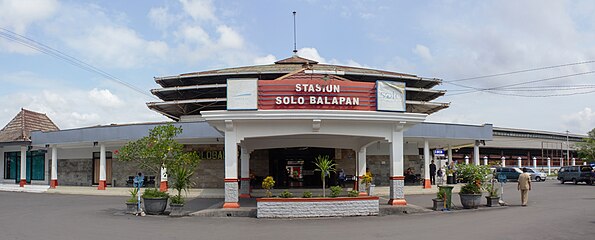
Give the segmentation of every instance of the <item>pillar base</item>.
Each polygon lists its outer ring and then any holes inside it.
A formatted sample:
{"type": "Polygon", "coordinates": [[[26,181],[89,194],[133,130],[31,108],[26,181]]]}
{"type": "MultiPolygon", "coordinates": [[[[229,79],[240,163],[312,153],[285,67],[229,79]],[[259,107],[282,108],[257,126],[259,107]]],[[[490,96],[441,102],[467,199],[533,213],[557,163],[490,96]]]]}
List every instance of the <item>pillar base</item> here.
{"type": "Polygon", "coordinates": [[[101,190],[105,190],[106,188],[106,181],[104,180],[100,180],[99,183],[98,188],[96,189],[101,190]]]}
{"type": "Polygon", "coordinates": [[[396,205],[402,206],[407,205],[407,203],[405,199],[390,199],[388,203],[388,205],[389,205],[398,206],[396,205]]]}
{"type": "Polygon", "coordinates": [[[251,198],[251,195],[249,194],[241,194],[240,193],[239,198],[251,198]]]}
{"type": "Polygon", "coordinates": [[[226,202],[223,204],[223,208],[239,208],[240,206],[238,202],[226,202]]]}
{"type": "Polygon", "coordinates": [[[167,192],[168,190],[168,182],[166,181],[161,181],[160,184],[159,190],[162,192],[167,192]]]}
{"type": "Polygon", "coordinates": [[[51,180],[50,183],[50,188],[56,188],[58,185],[58,181],[56,180],[51,180]]]}
{"type": "Polygon", "coordinates": [[[26,180],[25,179],[21,179],[19,183],[20,188],[21,187],[24,187],[26,184],[26,180]]]}
{"type": "Polygon", "coordinates": [[[357,195],[362,196],[368,196],[367,192],[359,192],[359,194],[357,195]]]}
{"type": "Polygon", "coordinates": [[[426,189],[430,189],[431,187],[431,183],[430,179],[426,179],[424,180],[424,184],[423,188],[426,189]]]}

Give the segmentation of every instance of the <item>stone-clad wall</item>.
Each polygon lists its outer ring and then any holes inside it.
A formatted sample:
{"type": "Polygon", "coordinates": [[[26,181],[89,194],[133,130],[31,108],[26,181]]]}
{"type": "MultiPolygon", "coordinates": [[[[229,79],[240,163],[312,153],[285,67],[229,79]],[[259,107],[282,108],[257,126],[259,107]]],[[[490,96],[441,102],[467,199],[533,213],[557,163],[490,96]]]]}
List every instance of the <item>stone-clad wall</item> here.
{"type": "MultiPolygon", "coordinates": [[[[138,168],[136,163],[131,162],[127,162],[121,161],[117,159],[112,159],[112,182],[114,179],[116,183],[116,187],[126,187],[126,181],[128,180],[128,176],[135,176],[139,172],[146,176],[156,176],[156,182],[159,182],[159,173],[149,173],[138,168]]],[[[147,186],[150,187],[155,187],[153,186],[147,186]]]]}
{"type": "Polygon", "coordinates": [[[293,218],[316,217],[345,216],[365,216],[378,215],[379,211],[379,201],[377,197],[373,199],[341,201],[341,200],[332,201],[332,199],[326,199],[323,201],[311,201],[305,200],[304,202],[292,201],[263,201],[259,199],[257,203],[257,218],[293,218]]]}
{"type": "MultiPolygon", "coordinates": [[[[374,156],[367,155],[367,167],[371,172],[373,176],[373,183],[377,186],[389,186],[390,165],[390,156],[386,155],[372,155],[374,156]]],[[[423,175],[423,169],[421,168],[422,160],[419,160],[419,155],[405,155],[404,158],[403,171],[410,167],[414,170],[414,173],[423,175]]]]}
{"type": "Polygon", "coordinates": [[[58,162],[58,184],[68,186],[91,186],[93,179],[93,172],[92,159],[60,159],[58,162]]]}
{"type": "MultiPolygon", "coordinates": [[[[224,157],[222,154],[223,159],[218,159],[212,156],[216,154],[206,156],[208,155],[203,154],[203,158],[200,163],[192,179],[194,183],[193,188],[224,188],[225,166],[225,162],[224,157]]],[[[218,144],[214,144],[210,145],[185,145],[184,150],[189,151],[200,151],[204,152],[223,151],[224,149],[224,145],[218,144]]]]}

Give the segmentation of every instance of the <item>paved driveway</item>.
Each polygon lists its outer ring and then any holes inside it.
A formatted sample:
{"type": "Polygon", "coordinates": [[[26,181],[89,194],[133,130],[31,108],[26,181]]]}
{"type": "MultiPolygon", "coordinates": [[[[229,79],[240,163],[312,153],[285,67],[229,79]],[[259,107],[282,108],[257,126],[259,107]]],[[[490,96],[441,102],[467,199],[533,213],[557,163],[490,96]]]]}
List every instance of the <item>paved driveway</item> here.
{"type": "MultiPolygon", "coordinates": [[[[79,239],[228,239],[343,239],[499,239],[593,239],[595,235],[595,186],[565,184],[561,185],[555,182],[534,183],[534,189],[530,194],[529,207],[519,207],[519,195],[516,191],[514,183],[508,184],[505,190],[511,207],[492,210],[443,212],[415,215],[397,215],[374,217],[339,218],[284,220],[268,220],[249,218],[203,218],[195,217],[171,218],[163,216],[139,217],[121,214],[126,197],[90,196],[22,193],[0,192],[0,240],[23,239],[54,239],[58,240],[79,239]]],[[[427,202],[422,198],[431,199],[431,195],[409,196],[410,202],[415,202],[418,198],[421,204],[427,202]]],[[[431,200],[425,207],[431,206],[431,200]]]]}

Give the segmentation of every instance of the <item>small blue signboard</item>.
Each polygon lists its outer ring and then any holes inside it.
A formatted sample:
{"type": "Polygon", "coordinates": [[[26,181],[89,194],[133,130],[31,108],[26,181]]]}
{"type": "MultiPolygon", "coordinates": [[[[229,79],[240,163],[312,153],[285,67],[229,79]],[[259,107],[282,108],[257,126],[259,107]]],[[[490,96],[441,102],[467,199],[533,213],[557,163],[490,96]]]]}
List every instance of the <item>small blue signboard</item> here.
{"type": "Polygon", "coordinates": [[[437,149],[435,150],[434,151],[434,155],[437,156],[445,156],[445,151],[442,149],[437,149]]]}

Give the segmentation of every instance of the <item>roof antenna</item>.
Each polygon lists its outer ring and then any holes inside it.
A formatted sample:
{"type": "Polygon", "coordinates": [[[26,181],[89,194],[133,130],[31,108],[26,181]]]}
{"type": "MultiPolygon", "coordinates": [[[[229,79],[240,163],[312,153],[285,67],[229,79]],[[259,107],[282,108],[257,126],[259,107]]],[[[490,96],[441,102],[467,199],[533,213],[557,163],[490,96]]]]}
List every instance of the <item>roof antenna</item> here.
{"type": "Polygon", "coordinates": [[[294,32],[294,51],[293,49],[294,56],[298,56],[297,55],[298,50],[297,52],[296,41],[296,11],[293,11],[293,18],[294,30],[293,28],[294,32]]]}

